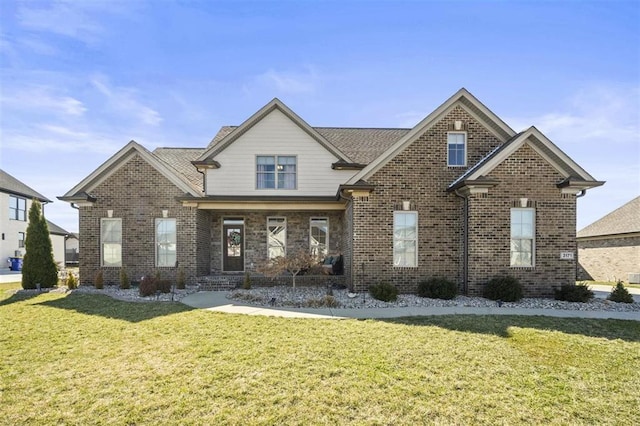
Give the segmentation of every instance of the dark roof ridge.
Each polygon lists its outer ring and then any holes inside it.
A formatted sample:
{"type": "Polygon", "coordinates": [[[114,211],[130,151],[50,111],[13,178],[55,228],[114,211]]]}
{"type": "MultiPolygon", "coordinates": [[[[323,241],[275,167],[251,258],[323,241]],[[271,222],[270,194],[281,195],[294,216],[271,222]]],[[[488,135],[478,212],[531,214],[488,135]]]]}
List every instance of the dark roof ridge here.
{"type": "Polygon", "coordinates": [[[315,129],[342,129],[365,130],[411,130],[411,128],[401,127],[354,127],[334,126],[311,126],[315,129]]]}

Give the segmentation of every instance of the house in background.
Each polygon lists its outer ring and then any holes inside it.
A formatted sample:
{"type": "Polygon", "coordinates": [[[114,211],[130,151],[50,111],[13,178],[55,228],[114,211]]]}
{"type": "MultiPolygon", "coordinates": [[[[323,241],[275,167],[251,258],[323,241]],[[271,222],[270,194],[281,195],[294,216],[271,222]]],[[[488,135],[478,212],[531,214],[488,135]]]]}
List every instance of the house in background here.
{"type": "Polygon", "coordinates": [[[523,284],[527,296],[551,295],[554,287],[575,281],[576,259],[576,195],[603,184],[592,177],[533,126],[517,133],[465,89],[461,89],[411,129],[312,127],[277,98],[270,102],[238,126],[224,126],[207,146],[199,148],[159,148],[152,152],[132,141],[59,199],[72,203],[80,212],[80,276],[89,281],[101,270],[107,283],[117,283],[119,269],[124,266],[132,277],[160,271],[164,277],[175,277],[177,264],[181,265],[192,283],[217,276],[232,283],[240,281],[244,273],[257,274],[258,266],[271,258],[308,250],[321,256],[343,255],[344,275],[337,278],[358,292],[381,280],[392,282],[404,292],[415,292],[420,280],[439,275],[457,282],[462,292],[473,295],[481,294],[486,282],[496,275],[515,275],[523,284]]]}
{"type": "Polygon", "coordinates": [[[583,280],[609,281],[613,282],[620,280],[632,283],[640,283],[640,196],[639,196],[584,228],[577,233],[578,255],[578,279],[583,280]]]}
{"type": "MultiPolygon", "coordinates": [[[[8,258],[21,257],[25,255],[25,241],[28,224],[28,215],[33,199],[37,199],[42,203],[44,212],[44,206],[52,201],[4,171],[0,169],[0,267],[9,267],[8,258]]],[[[54,258],[56,262],[64,262],[64,235],[69,233],[51,222],[47,220],[53,247],[54,258]]]]}
{"type": "Polygon", "coordinates": [[[47,221],[51,241],[52,243],[52,249],[54,256],[54,260],[60,269],[64,269],[66,262],[66,246],[69,236],[72,234],[59,226],[48,220],[47,221]]]}
{"type": "Polygon", "coordinates": [[[70,233],[67,237],[65,244],[65,263],[67,267],[77,267],[79,260],[79,233],[70,233]]]}

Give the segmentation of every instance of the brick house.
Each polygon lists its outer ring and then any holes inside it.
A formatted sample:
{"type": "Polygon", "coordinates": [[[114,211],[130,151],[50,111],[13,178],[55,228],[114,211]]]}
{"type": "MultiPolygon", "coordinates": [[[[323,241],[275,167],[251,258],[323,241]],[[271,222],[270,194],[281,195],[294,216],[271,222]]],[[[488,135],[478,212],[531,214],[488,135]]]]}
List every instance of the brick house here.
{"type": "Polygon", "coordinates": [[[480,294],[485,282],[497,275],[511,274],[522,281],[527,295],[549,295],[554,286],[575,281],[576,223],[576,196],[600,184],[534,127],[517,133],[463,88],[411,129],[312,127],[276,98],[239,125],[223,127],[206,148],[159,148],[152,152],[132,141],[61,198],[80,209],[80,265],[82,280],[89,280],[101,269],[107,282],[116,282],[121,265],[135,276],[160,270],[173,277],[177,260],[192,281],[208,275],[238,280],[245,273],[256,274],[256,267],[267,259],[307,249],[321,256],[343,255],[344,283],[359,291],[380,280],[390,280],[404,292],[414,292],[420,279],[441,275],[457,282],[464,293],[480,294]]]}
{"type": "Polygon", "coordinates": [[[640,196],[639,196],[577,232],[578,258],[578,279],[585,280],[610,281],[614,282],[620,280],[632,283],[640,283],[640,196]]]}

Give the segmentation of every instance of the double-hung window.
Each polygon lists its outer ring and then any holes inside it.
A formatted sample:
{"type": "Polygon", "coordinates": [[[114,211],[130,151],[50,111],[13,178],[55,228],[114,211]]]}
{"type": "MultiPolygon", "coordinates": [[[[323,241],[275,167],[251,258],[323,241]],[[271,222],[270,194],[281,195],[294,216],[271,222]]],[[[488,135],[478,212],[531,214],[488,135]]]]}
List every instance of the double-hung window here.
{"type": "Polygon", "coordinates": [[[532,208],[511,208],[511,229],[510,252],[510,267],[534,267],[535,241],[535,210],[532,208]]]}
{"type": "Polygon", "coordinates": [[[13,220],[26,221],[26,199],[10,195],[9,198],[9,219],[13,220]]]}
{"type": "Polygon", "coordinates": [[[297,177],[296,156],[257,156],[256,163],[256,189],[296,189],[297,182],[296,175],[297,177]]]}
{"type": "Polygon", "coordinates": [[[321,258],[327,257],[328,252],[329,232],[328,219],[324,218],[310,218],[310,250],[312,255],[321,258]]]}
{"type": "Polygon", "coordinates": [[[393,262],[395,267],[417,267],[417,243],[418,239],[417,226],[417,212],[397,211],[394,214],[393,243],[393,262]]]}
{"type": "Polygon", "coordinates": [[[447,135],[448,142],[447,145],[447,162],[448,166],[466,166],[466,133],[462,132],[449,132],[447,135]]]}
{"type": "Polygon", "coordinates": [[[268,243],[268,259],[274,259],[278,257],[284,257],[286,254],[286,218],[280,217],[271,217],[267,219],[268,243]]]}
{"type": "Polygon", "coordinates": [[[122,266],[122,219],[118,218],[102,218],[100,223],[101,229],[101,265],[107,267],[117,267],[122,266]]]}
{"type": "Polygon", "coordinates": [[[155,220],[156,257],[156,267],[174,267],[176,263],[176,244],[177,238],[176,219],[159,218],[155,220]]]}

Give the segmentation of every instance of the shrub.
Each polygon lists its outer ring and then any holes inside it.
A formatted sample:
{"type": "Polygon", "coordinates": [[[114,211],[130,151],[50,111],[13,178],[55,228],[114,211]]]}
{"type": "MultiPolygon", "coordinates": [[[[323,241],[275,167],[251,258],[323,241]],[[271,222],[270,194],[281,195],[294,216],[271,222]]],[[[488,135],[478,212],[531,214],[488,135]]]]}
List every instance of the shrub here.
{"type": "Polygon", "coordinates": [[[590,289],[588,285],[584,283],[579,284],[566,284],[562,285],[560,289],[555,289],[555,299],[560,300],[572,302],[587,302],[594,297],[594,293],[590,289]]]}
{"type": "Polygon", "coordinates": [[[157,280],[153,277],[149,276],[145,276],[141,281],[139,287],[139,293],[141,297],[145,297],[153,295],[157,292],[157,280]]]}
{"type": "Polygon", "coordinates": [[[94,280],[94,284],[96,289],[102,289],[104,288],[104,284],[103,271],[100,270],[96,275],[94,280]]]}
{"type": "Polygon", "coordinates": [[[435,277],[428,280],[421,281],[418,286],[418,296],[422,297],[447,300],[455,298],[458,292],[458,289],[456,284],[444,278],[439,278],[435,277]]]}
{"type": "Polygon", "coordinates": [[[242,284],[242,288],[246,290],[252,289],[251,288],[251,278],[249,272],[245,273],[244,279],[242,284]]]}
{"type": "Polygon", "coordinates": [[[501,277],[496,277],[490,280],[486,285],[484,292],[484,297],[493,300],[500,300],[506,302],[512,302],[520,300],[523,296],[523,289],[521,284],[516,278],[509,276],[505,276],[501,277]]]}
{"type": "Polygon", "coordinates": [[[130,287],[130,282],[125,268],[121,267],[119,275],[120,283],[120,288],[123,289],[129,289],[130,287]]]}
{"type": "Polygon", "coordinates": [[[623,303],[633,303],[634,301],[633,297],[624,286],[621,280],[619,280],[616,285],[612,290],[607,299],[614,302],[623,303]]]}
{"type": "Polygon", "coordinates": [[[171,293],[172,289],[172,284],[170,280],[169,280],[159,279],[161,280],[156,280],[157,290],[158,290],[162,293],[171,293]]]}
{"type": "Polygon", "coordinates": [[[373,285],[369,287],[369,292],[373,298],[383,301],[387,302],[391,302],[397,300],[398,290],[395,286],[385,281],[382,281],[377,284],[373,285]]]}
{"type": "Polygon", "coordinates": [[[176,284],[176,288],[179,289],[185,289],[186,287],[186,280],[184,268],[183,266],[179,266],[177,274],[176,284]]]}
{"type": "Polygon", "coordinates": [[[66,280],[66,285],[69,290],[72,290],[77,288],[78,284],[76,279],[73,273],[69,272],[68,273],[66,280]]]}
{"type": "Polygon", "coordinates": [[[47,222],[42,212],[41,203],[36,199],[34,199],[28,213],[28,223],[26,231],[26,238],[24,242],[26,252],[23,259],[22,270],[22,285],[23,289],[34,289],[40,286],[40,288],[52,288],[58,284],[58,269],[53,256],[52,249],[52,245],[47,222]]]}

